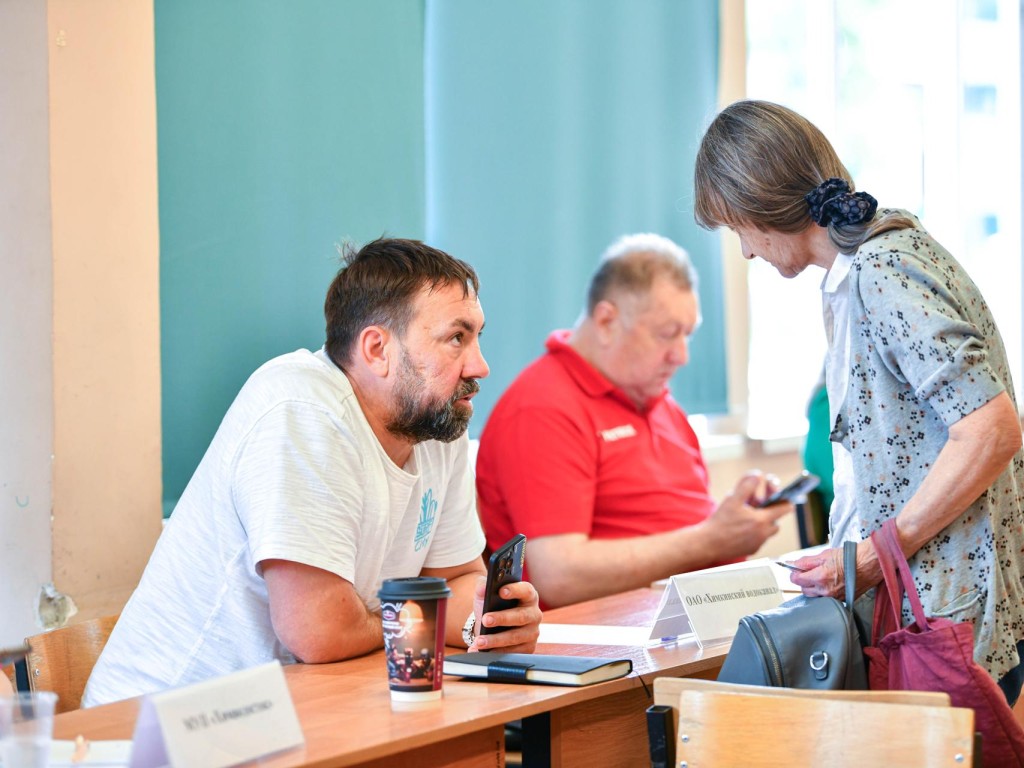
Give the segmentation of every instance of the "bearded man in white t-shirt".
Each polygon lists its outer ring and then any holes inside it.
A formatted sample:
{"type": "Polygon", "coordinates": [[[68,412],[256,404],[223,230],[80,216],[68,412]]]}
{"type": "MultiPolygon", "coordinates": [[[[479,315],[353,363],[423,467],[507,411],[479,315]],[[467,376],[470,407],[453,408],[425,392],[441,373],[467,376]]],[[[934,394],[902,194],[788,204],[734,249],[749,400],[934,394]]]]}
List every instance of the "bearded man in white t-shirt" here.
{"type": "Polygon", "coordinates": [[[478,277],[469,265],[415,240],[381,239],[345,253],[345,263],[329,288],[325,305],[327,341],[320,351],[301,350],[270,360],[252,375],[234,401],[170,519],[87,684],[84,707],[188,684],[269,661],[322,663],[366,654],[383,646],[377,591],[383,579],[421,575],[446,577],[452,592],[447,612],[446,643],[463,646],[467,629],[470,648],[533,652],[542,618],[536,591],[527,581],[507,586],[507,596],[519,600],[518,607],[481,616],[484,537],[478,521],[466,430],[472,411],[471,399],[489,371],[478,342],[485,319],[478,298],[478,277]],[[510,629],[474,638],[471,625],[481,622],[510,629]]]}

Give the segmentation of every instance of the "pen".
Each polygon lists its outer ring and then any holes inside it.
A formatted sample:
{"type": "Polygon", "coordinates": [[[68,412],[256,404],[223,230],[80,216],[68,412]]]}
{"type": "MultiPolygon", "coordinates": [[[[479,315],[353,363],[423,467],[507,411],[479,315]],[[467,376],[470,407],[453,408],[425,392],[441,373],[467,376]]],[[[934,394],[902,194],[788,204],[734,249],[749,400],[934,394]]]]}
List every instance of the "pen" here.
{"type": "Polygon", "coordinates": [[[804,572],[805,569],[799,567],[793,564],[778,560],[774,560],[773,562],[778,565],[793,571],[798,572],[804,572]]]}

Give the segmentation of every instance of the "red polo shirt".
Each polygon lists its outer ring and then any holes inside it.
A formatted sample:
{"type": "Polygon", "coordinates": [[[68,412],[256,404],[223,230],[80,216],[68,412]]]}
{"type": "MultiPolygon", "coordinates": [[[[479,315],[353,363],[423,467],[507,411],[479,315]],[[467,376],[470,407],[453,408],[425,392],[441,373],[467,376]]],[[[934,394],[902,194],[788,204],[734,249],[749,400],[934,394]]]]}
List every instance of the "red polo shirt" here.
{"type": "Polygon", "coordinates": [[[707,472],[696,436],[682,410],[666,390],[641,410],[566,343],[570,332],[557,330],[546,340],[547,353],[525,369],[502,396],[490,416],[481,436],[476,471],[481,517],[491,551],[519,532],[531,537],[583,532],[592,538],[611,539],[665,532],[703,521],[716,506],[708,491],[707,472]]]}

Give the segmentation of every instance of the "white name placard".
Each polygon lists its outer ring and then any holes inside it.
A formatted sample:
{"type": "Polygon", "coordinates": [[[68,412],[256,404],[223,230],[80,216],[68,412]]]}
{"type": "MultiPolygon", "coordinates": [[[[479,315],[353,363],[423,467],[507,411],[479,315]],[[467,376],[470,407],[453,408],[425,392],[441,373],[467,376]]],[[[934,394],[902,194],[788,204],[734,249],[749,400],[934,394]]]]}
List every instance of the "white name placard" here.
{"type": "Polygon", "coordinates": [[[735,634],[740,618],[751,613],[776,607],[785,600],[769,560],[763,559],[671,576],[665,588],[650,637],[654,641],[678,638],[692,633],[699,646],[728,640],[735,634]]]}
{"type": "Polygon", "coordinates": [[[280,662],[273,662],[195,684],[147,696],[142,704],[134,732],[130,764],[131,768],[222,768],[304,744],[304,739],[280,662]]]}

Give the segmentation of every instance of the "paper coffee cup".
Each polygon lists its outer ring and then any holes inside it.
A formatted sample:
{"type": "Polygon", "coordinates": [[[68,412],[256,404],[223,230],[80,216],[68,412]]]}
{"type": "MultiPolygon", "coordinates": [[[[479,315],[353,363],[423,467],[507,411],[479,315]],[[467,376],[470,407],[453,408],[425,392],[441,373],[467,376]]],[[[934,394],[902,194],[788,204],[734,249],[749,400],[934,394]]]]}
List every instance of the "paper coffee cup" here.
{"type": "Polygon", "coordinates": [[[383,634],[389,686],[392,700],[410,702],[436,700],[442,696],[445,624],[447,600],[451,592],[444,577],[411,577],[384,580],[378,593],[381,603],[383,634]]]}

